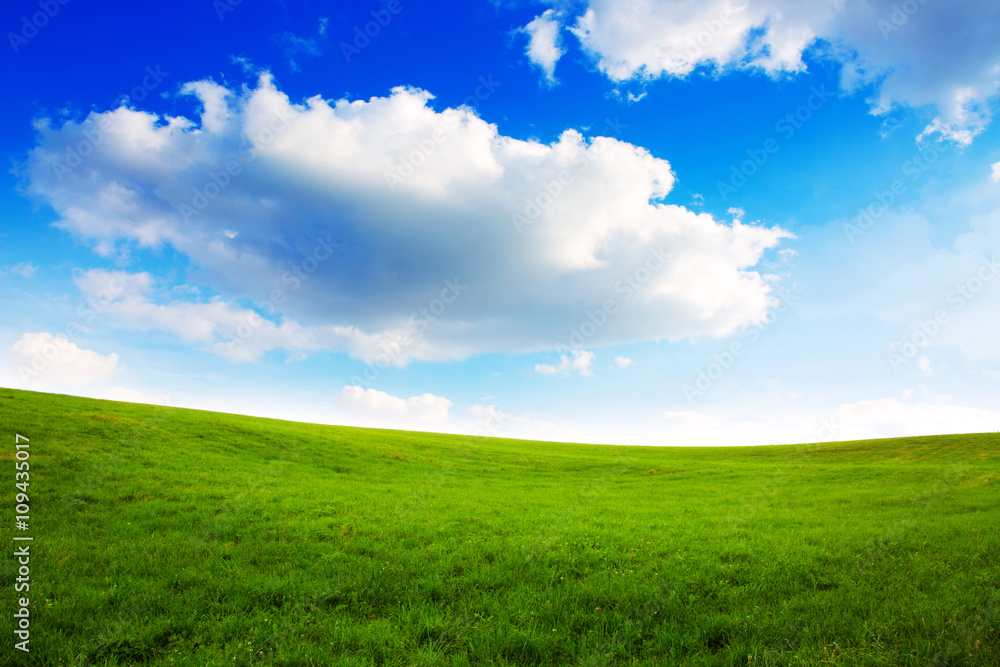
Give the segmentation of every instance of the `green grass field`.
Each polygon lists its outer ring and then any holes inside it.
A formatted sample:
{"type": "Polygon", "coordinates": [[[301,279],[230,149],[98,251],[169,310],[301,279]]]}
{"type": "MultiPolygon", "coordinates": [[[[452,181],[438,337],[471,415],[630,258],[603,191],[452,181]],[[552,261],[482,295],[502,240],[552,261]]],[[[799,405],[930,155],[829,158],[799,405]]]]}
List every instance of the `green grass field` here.
{"type": "MultiPolygon", "coordinates": [[[[1000,665],[1000,434],[986,434],[751,448],[643,448],[572,445],[313,425],[0,389],[6,550],[14,537],[15,433],[30,438],[31,653],[17,651],[9,631],[0,648],[0,664],[75,665],[1000,665]]],[[[14,627],[16,561],[3,558],[1,611],[7,628],[14,627]]]]}

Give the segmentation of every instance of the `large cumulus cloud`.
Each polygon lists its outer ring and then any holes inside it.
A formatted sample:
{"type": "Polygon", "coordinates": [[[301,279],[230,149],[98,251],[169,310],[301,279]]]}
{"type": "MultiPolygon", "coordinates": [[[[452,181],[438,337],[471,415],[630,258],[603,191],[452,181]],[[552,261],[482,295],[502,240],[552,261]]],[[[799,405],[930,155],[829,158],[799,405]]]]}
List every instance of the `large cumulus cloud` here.
{"type": "MultiPolygon", "coordinates": [[[[366,101],[312,99],[292,102],[265,73],[254,86],[231,90],[210,81],[193,82],[181,90],[201,101],[201,118],[166,117],[122,107],[61,124],[40,120],[37,145],[30,153],[26,174],[32,192],[55,208],[62,228],[90,242],[98,252],[118,256],[134,248],[169,247],[185,256],[191,267],[190,279],[219,293],[215,305],[185,310],[221,323],[251,305],[285,335],[263,347],[288,344],[292,327],[308,327],[308,350],[321,347],[322,326],[340,336],[389,337],[403,331],[416,359],[457,358],[478,352],[550,350],[568,339],[570,329],[609,303],[615,306],[587,336],[588,347],[650,339],[725,335],[762,317],[771,303],[770,284],[753,267],[788,234],[780,229],[720,220],[664,202],[675,181],[668,163],[641,148],[609,137],[588,137],[569,129],[550,145],[504,136],[468,108],[433,110],[427,91],[404,87],[366,101]]],[[[148,289],[127,312],[161,312],[148,289]]],[[[191,333],[188,339],[209,340],[206,333],[191,333]]]]}

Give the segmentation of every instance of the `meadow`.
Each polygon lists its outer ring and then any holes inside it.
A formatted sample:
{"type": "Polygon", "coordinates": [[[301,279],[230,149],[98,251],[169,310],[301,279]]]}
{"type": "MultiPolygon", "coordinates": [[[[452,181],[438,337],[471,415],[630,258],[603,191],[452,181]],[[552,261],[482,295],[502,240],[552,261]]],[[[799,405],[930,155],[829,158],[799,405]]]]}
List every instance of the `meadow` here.
{"type": "Polygon", "coordinates": [[[9,631],[0,647],[0,665],[844,665],[1000,665],[1000,433],[786,446],[713,448],[647,448],[577,445],[315,425],[0,389],[4,506],[0,617],[13,628],[17,564],[13,557],[16,433],[30,438],[31,653],[17,651],[9,631]]]}

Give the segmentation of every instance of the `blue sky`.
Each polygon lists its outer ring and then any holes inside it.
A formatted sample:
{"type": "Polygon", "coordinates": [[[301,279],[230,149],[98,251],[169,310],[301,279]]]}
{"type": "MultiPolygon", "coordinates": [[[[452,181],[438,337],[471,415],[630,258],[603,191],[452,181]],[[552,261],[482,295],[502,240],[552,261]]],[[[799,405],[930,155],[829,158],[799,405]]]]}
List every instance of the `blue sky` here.
{"type": "Polygon", "coordinates": [[[1,149],[8,161],[0,191],[0,385],[320,422],[586,442],[675,445],[787,443],[901,435],[1000,430],[1000,277],[1000,133],[994,120],[1000,88],[1000,9],[993,3],[873,2],[794,3],[787,0],[512,2],[180,2],[162,6],[45,0],[5,5],[1,149]]]}

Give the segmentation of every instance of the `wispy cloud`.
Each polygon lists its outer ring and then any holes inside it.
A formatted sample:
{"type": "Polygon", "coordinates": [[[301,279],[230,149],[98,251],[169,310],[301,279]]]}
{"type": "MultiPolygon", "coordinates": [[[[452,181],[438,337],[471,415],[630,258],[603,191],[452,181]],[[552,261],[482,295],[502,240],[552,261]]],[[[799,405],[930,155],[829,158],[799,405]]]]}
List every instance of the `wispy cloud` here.
{"type": "Polygon", "coordinates": [[[24,261],[12,266],[4,267],[0,272],[0,276],[7,274],[12,274],[17,275],[25,279],[30,279],[37,272],[38,268],[29,261],[24,261]]]}
{"type": "Polygon", "coordinates": [[[626,357],[618,356],[614,358],[615,365],[620,369],[626,368],[630,366],[634,363],[632,359],[626,357]]]}
{"type": "MultiPolygon", "coordinates": [[[[284,47],[284,55],[290,69],[294,72],[300,72],[299,61],[304,57],[314,57],[322,54],[315,38],[301,38],[288,30],[272,37],[274,42],[284,47]]],[[[325,23],[320,23],[320,36],[325,32],[325,23]]]]}
{"type": "Polygon", "coordinates": [[[592,351],[580,350],[572,350],[570,355],[561,355],[558,365],[540,364],[535,365],[535,371],[540,374],[545,375],[561,374],[567,376],[571,375],[574,371],[583,376],[593,376],[592,363],[595,359],[595,355],[592,351]]]}
{"type": "Polygon", "coordinates": [[[557,12],[550,8],[524,26],[520,31],[528,35],[529,40],[526,49],[526,54],[531,62],[541,70],[545,76],[545,82],[549,85],[554,85],[558,82],[555,76],[555,66],[565,52],[561,45],[560,32],[562,28],[557,12]]]}

